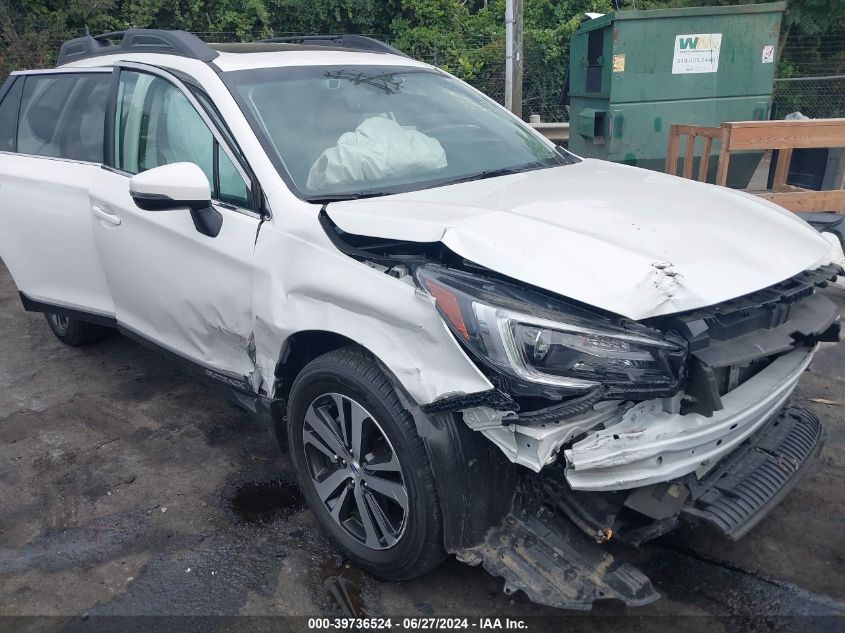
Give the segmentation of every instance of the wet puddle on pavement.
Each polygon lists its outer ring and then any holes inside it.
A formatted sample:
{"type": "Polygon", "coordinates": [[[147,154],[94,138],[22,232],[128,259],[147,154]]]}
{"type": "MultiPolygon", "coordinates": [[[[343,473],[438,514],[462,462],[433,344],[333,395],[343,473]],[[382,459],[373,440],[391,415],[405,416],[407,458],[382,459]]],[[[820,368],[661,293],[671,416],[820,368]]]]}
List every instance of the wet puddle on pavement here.
{"type": "Polygon", "coordinates": [[[322,589],[333,605],[343,617],[352,618],[366,617],[368,613],[364,603],[363,592],[364,577],[362,571],[335,558],[328,558],[321,566],[319,574],[322,579],[322,589]]]}
{"type": "MultiPolygon", "coordinates": [[[[246,482],[236,486],[229,499],[230,508],[239,521],[244,523],[264,525],[297,513],[305,507],[304,500],[299,488],[296,484],[280,480],[246,482]]],[[[365,617],[368,612],[364,600],[365,574],[340,556],[324,554],[317,559],[319,565],[313,578],[315,582],[315,589],[326,603],[341,617],[354,618],[365,617]]],[[[303,539],[303,530],[296,529],[287,534],[294,539],[303,539]]]]}
{"type": "Polygon", "coordinates": [[[266,482],[249,482],[238,486],[231,500],[231,507],[235,514],[243,521],[249,523],[265,523],[297,513],[304,508],[304,501],[299,488],[296,484],[277,480],[266,482]]]}

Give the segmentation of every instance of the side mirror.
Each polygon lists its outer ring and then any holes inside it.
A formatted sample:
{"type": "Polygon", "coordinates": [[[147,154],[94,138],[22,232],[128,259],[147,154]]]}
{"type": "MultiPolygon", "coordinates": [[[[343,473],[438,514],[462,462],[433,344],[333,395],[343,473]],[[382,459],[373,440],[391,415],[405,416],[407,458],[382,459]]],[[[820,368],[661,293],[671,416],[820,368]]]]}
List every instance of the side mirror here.
{"type": "Polygon", "coordinates": [[[135,204],[141,209],[148,211],[163,211],[189,208],[195,226],[198,231],[211,237],[216,237],[221,230],[223,217],[212,205],[210,188],[208,179],[200,167],[193,163],[181,162],[159,166],[140,173],[131,178],[129,184],[129,192],[135,204]]]}

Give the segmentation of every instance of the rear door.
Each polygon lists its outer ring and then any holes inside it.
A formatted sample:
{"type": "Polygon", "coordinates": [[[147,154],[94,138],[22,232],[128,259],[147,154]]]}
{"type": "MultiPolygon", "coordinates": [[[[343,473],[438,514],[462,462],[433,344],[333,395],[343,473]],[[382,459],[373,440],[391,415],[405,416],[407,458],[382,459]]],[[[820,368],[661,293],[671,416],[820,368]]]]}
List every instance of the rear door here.
{"type": "Polygon", "coordinates": [[[113,304],[94,244],[88,189],[101,171],[105,111],[112,74],[111,69],[73,70],[54,70],[16,73],[0,105],[0,254],[11,273],[19,290],[30,300],[110,317],[114,314],[113,304]]]}
{"type": "Polygon", "coordinates": [[[217,377],[246,388],[254,367],[252,339],[252,279],[254,246],[261,217],[257,211],[257,188],[228,137],[199,101],[197,93],[171,74],[161,69],[125,62],[120,70],[112,116],[107,168],[102,170],[91,188],[91,208],[96,219],[94,229],[97,247],[112,295],[118,323],[126,331],[200,365],[217,377]],[[224,218],[218,236],[210,237],[197,230],[188,210],[146,211],[137,207],[129,193],[129,180],[135,174],[176,161],[196,163],[208,176],[214,205],[224,218]]]}

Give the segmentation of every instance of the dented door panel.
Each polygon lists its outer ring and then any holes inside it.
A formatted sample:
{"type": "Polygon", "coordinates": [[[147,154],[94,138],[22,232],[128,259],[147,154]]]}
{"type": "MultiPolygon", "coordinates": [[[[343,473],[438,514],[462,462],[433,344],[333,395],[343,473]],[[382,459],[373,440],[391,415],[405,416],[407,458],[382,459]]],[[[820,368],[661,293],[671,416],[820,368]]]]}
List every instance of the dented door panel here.
{"type": "Polygon", "coordinates": [[[187,210],[150,212],[139,209],[129,196],[129,175],[103,170],[91,190],[91,203],[120,217],[120,226],[94,220],[95,241],[114,301],[118,325],[202,366],[240,380],[252,376],[252,275],[254,242],[259,219],[221,207],[224,218],[220,234],[214,239],[198,232],[187,210]]]}

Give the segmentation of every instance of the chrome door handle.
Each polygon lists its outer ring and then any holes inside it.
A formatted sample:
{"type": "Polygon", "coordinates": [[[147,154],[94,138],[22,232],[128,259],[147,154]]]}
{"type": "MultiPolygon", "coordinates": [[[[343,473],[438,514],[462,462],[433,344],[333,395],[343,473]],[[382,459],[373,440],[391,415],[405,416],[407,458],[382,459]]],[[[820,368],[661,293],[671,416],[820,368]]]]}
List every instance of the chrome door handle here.
{"type": "Polygon", "coordinates": [[[117,226],[121,225],[121,220],[119,216],[105,211],[102,207],[94,205],[92,208],[94,215],[101,220],[110,224],[117,226]]]}

